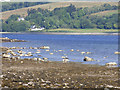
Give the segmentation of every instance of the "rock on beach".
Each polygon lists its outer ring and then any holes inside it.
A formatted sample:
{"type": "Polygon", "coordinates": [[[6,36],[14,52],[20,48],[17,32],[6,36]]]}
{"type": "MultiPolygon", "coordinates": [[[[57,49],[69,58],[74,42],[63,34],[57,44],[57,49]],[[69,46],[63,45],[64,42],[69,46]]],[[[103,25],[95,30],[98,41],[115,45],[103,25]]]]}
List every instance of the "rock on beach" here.
{"type": "Polygon", "coordinates": [[[83,60],[86,61],[96,61],[94,59],[89,57],[85,56],[83,60]]]}

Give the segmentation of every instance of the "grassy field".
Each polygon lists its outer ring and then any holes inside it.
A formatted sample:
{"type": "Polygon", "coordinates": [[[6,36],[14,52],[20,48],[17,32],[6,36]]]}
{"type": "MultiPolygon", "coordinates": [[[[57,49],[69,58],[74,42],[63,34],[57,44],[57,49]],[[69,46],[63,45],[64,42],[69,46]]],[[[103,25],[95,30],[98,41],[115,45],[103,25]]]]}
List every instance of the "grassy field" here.
{"type": "Polygon", "coordinates": [[[45,32],[65,32],[78,33],[117,33],[119,31],[116,29],[48,29],[50,30],[45,30],[45,32]]]}
{"type": "Polygon", "coordinates": [[[118,12],[118,10],[110,10],[108,11],[104,11],[96,13],[90,14],[93,15],[104,16],[108,16],[113,14],[117,14],[118,12]]]}
{"type": "MultiPolygon", "coordinates": [[[[46,4],[40,5],[38,5],[30,7],[18,9],[9,11],[2,12],[2,18],[3,20],[8,19],[8,17],[12,15],[13,14],[15,14],[23,16],[27,16],[27,10],[30,9],[35,9],[40,8],[44,9],[53,10],[54,8],[65,7],[69,6],[71,4],[75,5],[77,8],[84,7],[89,7],[98,6],[103,4],[106,3],[106,2],[55,2],[53,3],[46,4]]],[[[118,3],[116,2],[107,2],[108,3],[112,5],[118,5],[118,3]]]]}

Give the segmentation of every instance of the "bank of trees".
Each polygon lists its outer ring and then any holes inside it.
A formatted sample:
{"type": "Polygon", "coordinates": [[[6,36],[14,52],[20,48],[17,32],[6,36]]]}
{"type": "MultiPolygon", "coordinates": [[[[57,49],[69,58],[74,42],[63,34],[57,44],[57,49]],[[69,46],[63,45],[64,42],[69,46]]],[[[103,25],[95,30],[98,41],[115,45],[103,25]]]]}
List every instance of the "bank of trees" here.
{"type": "Polygon", "coordinates": [[[102,11],[111,10],[116,10],[119,8],[116,6],[111,6],[110,4],[106,4],[99,6],[92,7],[88,8],[89,7],[81,8],[77,8],[73,5],[71,3],[71,5],[67,7],[57,8],[56,8],[52,11],[46,10],[40,9],[42,8],[35,9],[31,9],[27,11],[28,15],[28,16],[25,17],[25,21],[17,21],[17,18],[21,16],[17,15],[14,15],[12,16],[7,20],[3,23],[3,30],[6,31],[12,30],[12,31],[16,30],[15,31],[27,30],[32,25],[34,25],[46,28],[47,29],[65,28],[83,29],[91,28],[106,29],[118,29],[118,16],[117,14],[107,15],[109,16],[104,16],[90,15],[93,13],[97,13],[102,11]],[[18,27],[13,27],[15,26],[13,25],[17,26],[18,27]],[[14,22],[14,25],[13,24],[14,22]],[[20,25],[22,26],[19,26],[20,25]]]}
{"type": "Polygon", "coordinates": [[[29,29],[30,25],[29,21],[23,20],[25,21],[18,21],[18,18],[21,16],[19,15],[11,15],[2,25],[2,31],[5,32],[18,32],[27,31],[29,29]]]}

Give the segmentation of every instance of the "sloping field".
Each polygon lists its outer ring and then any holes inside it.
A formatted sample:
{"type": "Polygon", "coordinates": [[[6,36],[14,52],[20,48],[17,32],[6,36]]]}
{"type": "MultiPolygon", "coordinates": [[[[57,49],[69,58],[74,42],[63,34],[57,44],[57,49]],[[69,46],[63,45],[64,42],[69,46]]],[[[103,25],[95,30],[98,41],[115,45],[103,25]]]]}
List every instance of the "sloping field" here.
{"type": "Polygon", "coordinates": [[[118,12],[118,10],[111,10],[107,11],[104,11],[96,13],[90,14],[93,15],[104,16],[108,15],[107,16],[114,14],[117,14],[118,12]]]}
{"type": "MultiPolygon", "coordinates": [[[[69,6],[71,4],[75,5],[77,8],[84,7],[91,7],[101,5],[105,3],[107,3],[105,2],[53,2],[55,3],[51,3],[42,5],[38,5],[30,7],[20,9],[8,11],[2,12],[2,19],[6,20],[4,19],[6,19],[13,14],[15,14],[23,16],[27,16],[27,10],[30,9],[35,9],[40,8],[44,9],[53,10],[54,8],[65,7],[69,6]]],[[[118,3],[116,2],[107,2],[108,3],[112,5],[118,5],[118,3]]]]}

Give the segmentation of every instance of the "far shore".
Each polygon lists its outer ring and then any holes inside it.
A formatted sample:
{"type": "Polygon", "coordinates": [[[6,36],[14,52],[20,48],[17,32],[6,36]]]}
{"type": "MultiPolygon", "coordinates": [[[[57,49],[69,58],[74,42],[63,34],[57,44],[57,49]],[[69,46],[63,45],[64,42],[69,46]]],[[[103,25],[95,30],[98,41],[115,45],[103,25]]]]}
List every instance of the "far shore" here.
{"type": "Polygon", "coordinates": [[[0,34],[25,34],[30,33],[41,34],[45,34],[58,35],[120,35],[120,33],[78,33],[64,32],[0,32],[0,34]]]}

